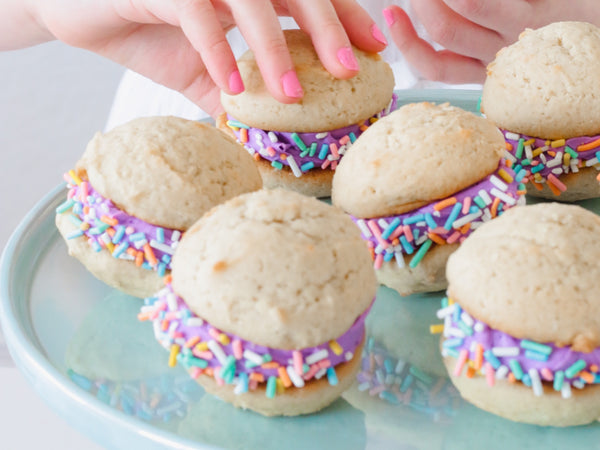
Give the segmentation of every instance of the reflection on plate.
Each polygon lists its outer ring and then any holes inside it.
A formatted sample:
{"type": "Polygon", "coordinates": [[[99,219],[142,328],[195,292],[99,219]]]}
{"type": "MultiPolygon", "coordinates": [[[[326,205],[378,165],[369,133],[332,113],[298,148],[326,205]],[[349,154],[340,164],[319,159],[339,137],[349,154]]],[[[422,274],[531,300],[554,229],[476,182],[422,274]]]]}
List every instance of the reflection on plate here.
{"type": "MultiPolygon", "coordinates": [[[[438,349],[438,338],[428,333],[443,293],[402,297],[382,286],[367,322],[367,344],[363,355],[362,370],[353,387],[331,406],[314,415],[290,418],[265,418],[252,412],[237,410],[230,405],[207,395],[178,367],[168,368],[168,354],[154,340],[150,323],[136,321],[141,300],[118,293],[95,279],[75,260],[67,255],[66,247],[54,227],[54,208],[63,201],[65,190],[58,186],[32,210],[16,231],[4,252],[0,276],[0,317],[9,349],[15,362],[40,395],[73,426],[106,447],[129,448],[285,448],[455,449],[470,448],[564,448],[568,446],[597,447],[600,440],[600,425],[562,429],[517,424],[486,413],[462,401],[445,375],[438,349]]],[[[474,111],[477,107],[478,91],[399,91],[400,103],[424,100],[450,103],[474,111]]],[[[600,213],[600,200],[590,200],[580,205],[600,213]]]]}

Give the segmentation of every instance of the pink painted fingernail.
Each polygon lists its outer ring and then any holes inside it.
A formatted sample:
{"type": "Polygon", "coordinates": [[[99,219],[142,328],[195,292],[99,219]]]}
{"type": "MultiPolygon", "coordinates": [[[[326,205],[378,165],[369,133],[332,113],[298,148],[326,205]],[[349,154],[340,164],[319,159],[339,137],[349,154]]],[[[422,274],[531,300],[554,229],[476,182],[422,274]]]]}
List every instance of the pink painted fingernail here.
{"type": "Polygon", "coordinates": [[[381,43],[385,45],[389,45],[384,35],[380,29],[377,25],[377,24],[373,23],[371,27],[371,33],[374,39],[381,43]]]}
{"type": "Polygon", "coordinates": [[[349,47],[343,47],[338,50],[337,55],[338,59],[343,66],[349,70],[358,71],[359,67],[358,62],[351,48],[349,47]]]}
{"type": "Polygon", "coordinates": [[[281,77],[282,88],[286,96],[293,98],[300,98],[304,95],[303,90],[296,73],[294,70],[290,70],[281,77]]]}
{"type": "Polygon", "coordinates": [[[396,21],[396,19],[391,9],[389,8],[384,8],[382,12],[385,20],[388,26],[388,27],[393,25],[396,21]]]}
{"type": "Polygon", "coordinates": [[[238,94],[244,91],[245,88],[239,71],[235,70],[230,74],[229,79],[229,90],[230,90],[232,94],[238,94]]]}

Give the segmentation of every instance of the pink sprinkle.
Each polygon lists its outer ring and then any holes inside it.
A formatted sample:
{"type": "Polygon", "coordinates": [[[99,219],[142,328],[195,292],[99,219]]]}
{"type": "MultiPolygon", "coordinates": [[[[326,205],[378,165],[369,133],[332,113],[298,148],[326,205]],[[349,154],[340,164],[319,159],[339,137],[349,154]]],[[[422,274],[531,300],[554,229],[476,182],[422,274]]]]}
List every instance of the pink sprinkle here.
{"type": "Polygon", "coordinates": [[[243,350],[241,341],[239,339],[235,339],[234,341],[233,339],[232,346],[233,354],[236,360],[240,360],[243,356],[243,350]]]}
{"type": "Polygon", "coordinates": [[[377,395],[383,391],[385,390],[385,385],[379,385],[369,390],[369,395],[373,396],[377,395]]]}
{"type": "Polygon", "coordinates": [[[338,161],[332,161],[331,164],[331,170],[336,170],[338,163],[338,161]]]}
{"type": "Polygon", "coordinates": [[[550,182],[562,192],[565,192],[567,189],[566,185],[559,180],[554,174],[550,173],[547,178],[550,182]]]}
{"type": "Polygon", "coordinates": [[[349,135],[345,135],[345,136],[339,139],[339,141],[340,145],[344,145],[351,141],[349,135]]]}
{"type": "Polygon", "coordinates": [[[486,377],[487,384],[491,387],[493,387],[495,382],[495,371],[491,364],[487,361],[484,365],[484,369],[486,377]]]}
{"type": "Polygon", "coordinates": [[[208,351],[201,351],[193,349],[192,352],[193,355],[199,358],[207,360],[211,360],[213,357],[213,356],[212,352],[208,351]]]}
{"type": "Polygon", "coordinates": [[[303,375],[303,358],[302,353],[296,350],[295,349],[292,353],[293,362],[293,366],[296,373],[301,376],[303,375]]]}
{"type": "Polygon", "coordinates": [[[384,261],[384,258],[383,253],[380,253],[376,255],[374,263],[374,268],[376,269],[380,269],[384,261]]]}
{"type": "Polygon", "coordinates": [[[448,233],[449,231],[442,227],[438,227],[432,230],[431,231],[431,232],[442,236],[448,233]]]}
{"type": "Polygon", "coordinates": [[[325,369],[331,366],[331,363],[329,359],[326,359],[322,360],[317,363],[316,363],[319,367],[321,369],[325,369]]]}
{"type": "Polygon", "coordinates": [[[210,328],[209,330],[209,334],[213,339],[218,340],[220,336],[221,332],[214,328],[210,328]]]}
{"type": "Polygon", "coordinates": [[[332,154],[335,158],[339,158],[338,148],[336,144],[335,143],[331,143],[329,146],[330,150],[332,154]]]}
{"type": "Polygon", "coordinates": [[[221,367],[215,367],[214,370],[214,378],[218,386],[222,386],[226,383],[220,375],[221,367]]]}
{"type": "Polygon", "coordinates": [[[68,173],[64,173],[63,176],[64,181],[66,181],[69,185],[73,185],[74,184],[73,181],[68,173]]]}
{"type": "Polygon", "coordinates": [[[454,376],[460,376],[460,375],[468,357],[468,350],[464,349],[462,350],[461,350],[458,358],[453,372],[454,376]]]}
{"type": "Polygon", "coordinates": [[[125,232],[128,236],[129,235],[135,232],[135,228],[131,227],[133,226],[128,226],[127,228],[126,226],[125,232]]]}
{"type": "Polygon", "coordinates": [[[251,381],[250,379],[248,386],[249,390],[256,390],[258,386],[258,381],[253,379],[251,381]]]}
{"type": "Polygon", "coordinates": [[[461,244],[466,240],[467,236],[463,235],[459,240],[459,244],[460,242],[461,244]]]}
{"type": "Polygon", "coordinates": [[[192,367],[194,368],[190,369],[190,374],[193,379],[197,379],[202,372],[202,371],[203,370],[198,367],[192,367]]]}
{"type": "Polygon", "coordinates": [[[324,163],[321,165],[321,169],[323,169],[323,170],[327,168],[331,163],[332,162],[328,159],[325,159],[324,163]]]}
{"type": "Polygon", "coordinates": [[[74,189],[70,189],[72,190],[69,190],[67,198],[70,199],[72,199],[75,195],[76,194],[74,189]]]}
{"type": "Polygon", "coordinates": [[[414,238],[410,226],[406,225],[404,225],[403,228],[404,234],[408,241],[409,242],[413,242],[414,240],[414,238]]]}
{"type": "Polygon", "coordinates": [[[463,201],[463,207],[461,212],[465,215],[468,214],[469,211],[471,206],[471,197],[466,197],[463,201]]]}
{"type": "Polygon", "coordinates": [[[303,377],[304,380],[307,381],[309,380],[320,370],[317,364],[312,364],[314,365],[310,366],[309,371],[304,374],[303,377]]]}
{"type": "Polygon", "coordinates": [[[267,147],[266,150],[269,156],[273,157],[276,156],[276,151],[271,147],[267,147]]]}
{"type": "Polygon", "coordinates": [[[383,249],[387,249],[389,247],[389,243],[384,240],[381,235],[381,231],[376,221],[372,219],[367,221],[367,225],[375,237],[376,239],[383,249]]]}
{"type": "Polygon", "coordinates": [[[187,340],[186,344],[185,342],[185,347],[187,348],[191,348],[195,346],[201,340],[199,336],[194,336],[187,340]]]}
{"type": "Polygon", "coordinates": [[[462,236],[460,232],[459,231],[455,231],[451,236],[447,238],[447,243],[451,244],[455,242],[462,236]]]}
{"type": "Polygon", "coordinates": [[[88,182],[84,181],[81,181],[83,182],[79,185],[81,186],[80,197],[81,202],[87,202],[87,198],[89,193],[88,188],[88,182]]]}
{"type": "Polygon", "coordinates": [[[400,236],[404,231],[404,230],[402,226],[398,226],[392,233],[389,237],[388,239],[391,241],[392,241],[400,236]]]}
{"type": "Polygon", "coordinates": [[[547,368],[542,368],[540,371],[540,373],[543,379],[547,381],[553,381],[554,379],[553,373],[547,368]]]}
{"type": "Polygon", "coordinates": [[[375,246],[375,244],[371,241],[367,241],[367,246],[370,248],[374,248],[375,246]]]}
{"type": "Polygon", "coordinates": [[[172,337],[174,338],[172,339],[178,339],[183,338],[183,333],[179,331],[175,332],[174,332],[172,337]]]}

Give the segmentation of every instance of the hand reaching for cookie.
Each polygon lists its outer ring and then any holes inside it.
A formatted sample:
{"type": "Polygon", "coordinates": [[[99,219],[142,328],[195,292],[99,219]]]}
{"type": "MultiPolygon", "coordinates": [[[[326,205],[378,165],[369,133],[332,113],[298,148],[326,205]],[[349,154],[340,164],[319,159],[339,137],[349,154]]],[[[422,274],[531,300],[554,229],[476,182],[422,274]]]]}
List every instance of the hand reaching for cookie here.
{"type": "Polygon", "coordinates": [[[325,67],[337,78],[350,78],[358,72],[358,64],[351,49],[351,43],[364,50],[378,52],[386,46],[385,38],[369,15],[354,0],[273,0],[107,0],[99,2],[83,2],[72,0],[2,0],[4,16],[0,18],[0,29],[7,30],[0,39],[0,49],[14,49],[56,39],[71,45],[94,51],[160,83],[181,92],[214,117],[220,112],[219,89],[234,95],[244,90],[233,53],[226,39],[226,32],[236,25],[255,54],[267,88],[276,99],[285,103],[297,102],[303,95],[277,16],[291,16],[309,34],[325,67]]]}
{"type": "Polygon", "coordinates": [[[553,22],[571,20],[591,22],[600,26],[600,3],[596,0],[574,0],[570,1],[542,0],[411,0],[411,4],[418,19],[423,25],[434,42],[442,45],[444,49],[438,51],[431,45],[417,34],[410,19],[404,10],[396,6],[384,9],[384,15],[396,44],[410,64],[414,66],[427,79],[452,83],[480,83],[484,81],[486,64],[493,60],[497,51],[517,40],[519,34],[526,28],[538,28],[553,22]]]}

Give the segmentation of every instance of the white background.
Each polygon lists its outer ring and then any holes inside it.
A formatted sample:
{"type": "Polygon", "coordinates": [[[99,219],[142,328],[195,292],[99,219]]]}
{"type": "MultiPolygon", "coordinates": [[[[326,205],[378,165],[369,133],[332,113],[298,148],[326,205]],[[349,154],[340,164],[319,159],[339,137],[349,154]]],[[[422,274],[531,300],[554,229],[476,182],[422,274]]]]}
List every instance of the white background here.
{"type": "MultiPolygon", "coordinates": [[[[62,174],[72,167],[95,132],[103,130],[114,93],[123,70],[120,66],[98,56],[57,42],[53,42],[22,50],[0,53],[0,248],[4,248],[12,231],[29,210],[50,190],[62,181],[62,174]]],[[[69,449],[88,450],[99,449],[97,445],[73,429],[47,406],[12,363],[5,351],[4,342],[0,336],[0,449],[69,449]]]]}

